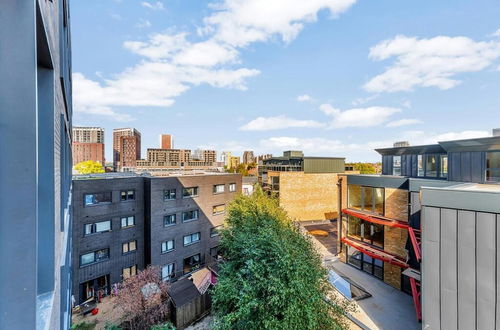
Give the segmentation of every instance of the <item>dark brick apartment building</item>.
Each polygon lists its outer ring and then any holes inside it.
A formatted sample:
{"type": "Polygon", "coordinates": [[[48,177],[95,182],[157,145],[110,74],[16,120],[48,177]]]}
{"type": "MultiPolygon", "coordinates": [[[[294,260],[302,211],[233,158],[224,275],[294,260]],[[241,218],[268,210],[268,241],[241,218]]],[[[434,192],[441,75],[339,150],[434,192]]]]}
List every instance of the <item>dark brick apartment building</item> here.
{"type": "Polygon", "coordinates": [[[216,256],[219,238],[217,230],[223,222],[226,205],[241,191],[241,176],[237,174],[220,174],[182,175],[166,177],[154,177],[113,173],[88,177],[76,177],[73,181],[73,209],[74,219],[73,242],[73,295],[77,304],[100,294],[108,294],[114,284],[144,268],[148,264],[160,266],[164,280],[175,280],[210,262],[216,256]]]}

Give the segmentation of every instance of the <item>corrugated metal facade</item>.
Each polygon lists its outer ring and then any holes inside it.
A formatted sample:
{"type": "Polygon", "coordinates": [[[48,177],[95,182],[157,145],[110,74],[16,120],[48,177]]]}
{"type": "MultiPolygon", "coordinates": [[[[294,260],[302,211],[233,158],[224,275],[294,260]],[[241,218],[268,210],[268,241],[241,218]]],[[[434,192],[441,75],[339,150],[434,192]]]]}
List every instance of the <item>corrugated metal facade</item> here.
{"type": "Polygon", "coordinates": [[[304,173],[345,173],[345,158],[318,158],[304,157],[304,173]]]}

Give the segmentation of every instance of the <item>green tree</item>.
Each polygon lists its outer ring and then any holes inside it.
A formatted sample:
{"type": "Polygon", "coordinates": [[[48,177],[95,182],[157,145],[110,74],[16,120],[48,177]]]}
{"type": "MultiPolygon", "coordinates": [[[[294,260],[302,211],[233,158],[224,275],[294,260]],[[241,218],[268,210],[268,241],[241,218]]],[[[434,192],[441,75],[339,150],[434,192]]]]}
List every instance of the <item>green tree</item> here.
{"type": "Polygon", "coordinates": [[[74,166],[74,169],[80,174],[89,174],[100,173],[104,173],[105,171],[102,165],[98,162],[93,161],[91,160],[87,160],[89,161],[84,161],[79,163],[74,166]]]}
{"type": "Polygon", "coordinates": [[[365,163],[357,162],[359,163],[355,163],[345,164],[348,165],[353,166],[355,171],[360,171],[360,174],[376,174],[377,172],[376,167],[371,163],[365,163]]]}
{"type": "Polygon", "coordinates": [[[311,239],[303,235],[297,226],[291,222],[283,209],[279,207],[277,201],[268,198],[259,187],[252,196],[239,196],[230,204],[226,225],[222,232],[222,238],[220,244],[225,260],[221,265],[218,281],[213,292],[213,306],[216,329],[340,329],[346,327],[346,320],[344,312],[348,306],[335,295],[331,295],[331,287],[327,280],[327,273],[321,264],[321,260],[314,248],[311,239]],[[328,296],[332,301],[326,302],[328,296]]]}

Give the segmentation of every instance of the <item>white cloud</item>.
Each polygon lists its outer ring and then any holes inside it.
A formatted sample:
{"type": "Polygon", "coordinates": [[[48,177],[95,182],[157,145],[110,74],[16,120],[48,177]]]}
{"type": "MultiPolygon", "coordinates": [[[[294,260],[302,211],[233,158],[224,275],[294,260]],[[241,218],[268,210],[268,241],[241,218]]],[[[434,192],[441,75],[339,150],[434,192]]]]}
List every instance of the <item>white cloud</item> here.
{"type": "Polygon", "coordinates": [[[488,137],[492,135],[489,131],[479,130],[469,130],[454,132],[437,133],[431,132],[426,132],[418,130],[416,131],[408,131],[404,133],[404,137],[400,140],[408,140],[411,145],[421,145],[434,144],[440,142],[446,141],[467,139],[488,137]]]}
{"type": "Polygon", "coordinates": [[[205,33],[215,32],[215,39],[234,46],[242,47],[257,41],[264,42],[277,35],[285,42],[290,42],[297,36],[307,22],[315,22],[317,18],[317,13],[322,10],[327,10],[333,18],[346,11],[354,4],[357,0],[311,0],[307,1],[299,0],[225,0],[223,3],[215,6],[216,12],[204,20],[206,25],[204,29],[205,33]]]}
{"type": "Polygon", "coordinates": [[[247,131],[261,131],[276,130],[290,128],[313,128],[324,127],[325,124],[312,120],[301,120],[289,118],[283,115],[282,116],[270,117],[259,117],[255,119],[240,127],[240,130],[247,131]]]}
{"type": "Polygon", "coordinates": [[[151,22],[148,20],[143,19],[141,18],[137,24],[136,23],[135,27],[140,28],[148,28],[152,26],[151,22]]]}
{"type": "Polygon", "coordinates": [[[297,101],[300,102],[307,102],[312,100],[312,98],[307,94],[303,94],[305,95],[300,95],[297,97],[297,101]]]}
{"type": "Polygon", "coordinates": [[[343,111],[339,109],[334,108],[329,104],[322,104],[319,109],[328,116],[332,117],[331,128],[358,127],[369,127],[381,125],[387,121],[389,117],[396,113],[401,112],[401,110],[397,108],[375,106],[363,108],[355,108],[343,111]]]}
{"type": "Polygon", "coordinates": [[[408,109],[412,107],[411,101],[407,100],[403,102],[402,105],[403,107],[408,108],[408,109]]]}
{"type": "Polygon", "coordinates": [[[458,74],[468,72],[475,72],[483,70],[492,64],[500,55],[500,42],[492,41],[485,41],[477,42],[466,37],[457,37],[439,36],[428,39],[421,39],[399,35],[391,39],[381,42],[370,49],[369,57],[373,60],[380,61],[395,57],[395,63],[388,67],[385,72],[374,77],[363,86],[366,90],[372,92],[385,92],[410,91],[417,87],[436,87],[443,90],[455,87],[461,81],[453,78],[458,74]]]}
{"type": "MultiPolygon", "coordinates": [[[[270,40],[271,36],[280,36],[286,42],[293,40],[305,23],[316,21],[318,11],[328,10],[333,18],[347,10],[357,0],[312,0],[305,2],[298,0],[278,0],[269,2],[264,0],[224,0],[220,5],[210,5],[213,13],[204,19],[204,26],[198,29],[200,41],[194,42],[188,40],[189,34],[185,32],[165,32],[152,35],[146,40],[129,40],[123,43],[124,48],[142,57],[141,61],[110,77],[99,77],[101,80],[93,80],[80,73],[74,74],[74,98],[76,111],[84,111],[105,112],[115,106],[150,106],[167,107],[173,104],[175,98],[194,86],[205,84],[223,88],[246,89],[246,80],[259,74],[259,70],[233,66],[240,64],[239,54],[240,48],[253,42],[270,40]]],[[[165,9],[162,1],[142,1],[141,5],[146,8],[156,10],[165,9]]],[[[150,27],[150,22],[141,20],[137,27],[150,27]]]]}
{"type": "Polygon", "coordinates": [[[143,1],[142,3],[141,1],[141,5],[146,8],[154,10],[163,10],[164,8],[164,6],[162,2],[160,1],[153,2],[147,1],[143,1]]]}
{"type": "Polygon", "coordinates": [[[398,127],[411,125],[418,124],[422,123],[422,121],[418,119],[399,119],[401,120],[397,120],[389,122],[386,126],[389,127],[398,127]]]}
{"type": "Polygon", "coordinates": [[[500,29],[499,29],[495,31],[495,32],[489,35],[492,37],[500,37],[500,29]]]}
{"type": "Polygon", "coordinates": [[[358,98],[350,103],[354,106],[357,106],[362,105],[369,102],[374,100],[378,98],[380,94],[376,94],[363,98],[358,98]]]}

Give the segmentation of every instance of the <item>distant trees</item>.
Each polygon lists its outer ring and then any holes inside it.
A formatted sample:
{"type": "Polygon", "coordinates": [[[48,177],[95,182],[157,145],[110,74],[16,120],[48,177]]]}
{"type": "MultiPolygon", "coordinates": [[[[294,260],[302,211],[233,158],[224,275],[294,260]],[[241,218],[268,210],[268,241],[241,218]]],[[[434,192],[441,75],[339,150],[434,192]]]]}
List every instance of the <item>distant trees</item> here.
{"type": "Polygon", "coordinates": [[[124,280],[119,286],[115,307],[122,310],[129,328],[133,330],[148,329],[153,326],[168,321],[170,315],[169,304],[170,299],[167,292],[168,284],[161,279],[160,268],[156,266],[149,266],[148,268],[124,280]]]}
{"type": "MultiPolygon", "coordinates": [[[[363,163],[359,162],[357,163],[349,163],[345,165],[349,166],[353,166],[355,171],[360,171],[360,174],[376,174],[378,173],[377,168],[374,163],[363,163]]],[[[378,167],[381,168],[381,166],[378,167]]]]}
{"type": "Polygon", "coordinates": [[[84,161],[76,164],[74,167],[75,171],[76,171],[80,174],[87,174],[104,173],[105,171],[104,167],[98,162],[93,161],[91,160],[87,160],[89,161],[84,161]]]}
{"type": "Polygon", "coordinates": [[[327,280],[327,271],[322,267],[320,258],[313,246],[310,238],[304,236],[278,205],[276,200],[268,198],[258,187],[252,196],[238,196],[231,204],[228,211],[227,224],[223,230],[220,244],[225,260],[221,265],[217,284],[213,292],[213,307],[216,329],[340,329],[346,327],[345,305],[329,294],[331,287],[327,280]],[[334,300],[330,303],[326,302],[327,296],[334,300]]]}
{"type": "Polygon", "coordinates": [[[256,168],[257,164],[255,163],[246,164],[244,163],[240,163],[236,168],[234,167],[228,168],[227,171],[231,173],[238,173],[242,175],[243,176],[247,176],[249,175],[249,171],[255,168],[256,168]]]}

